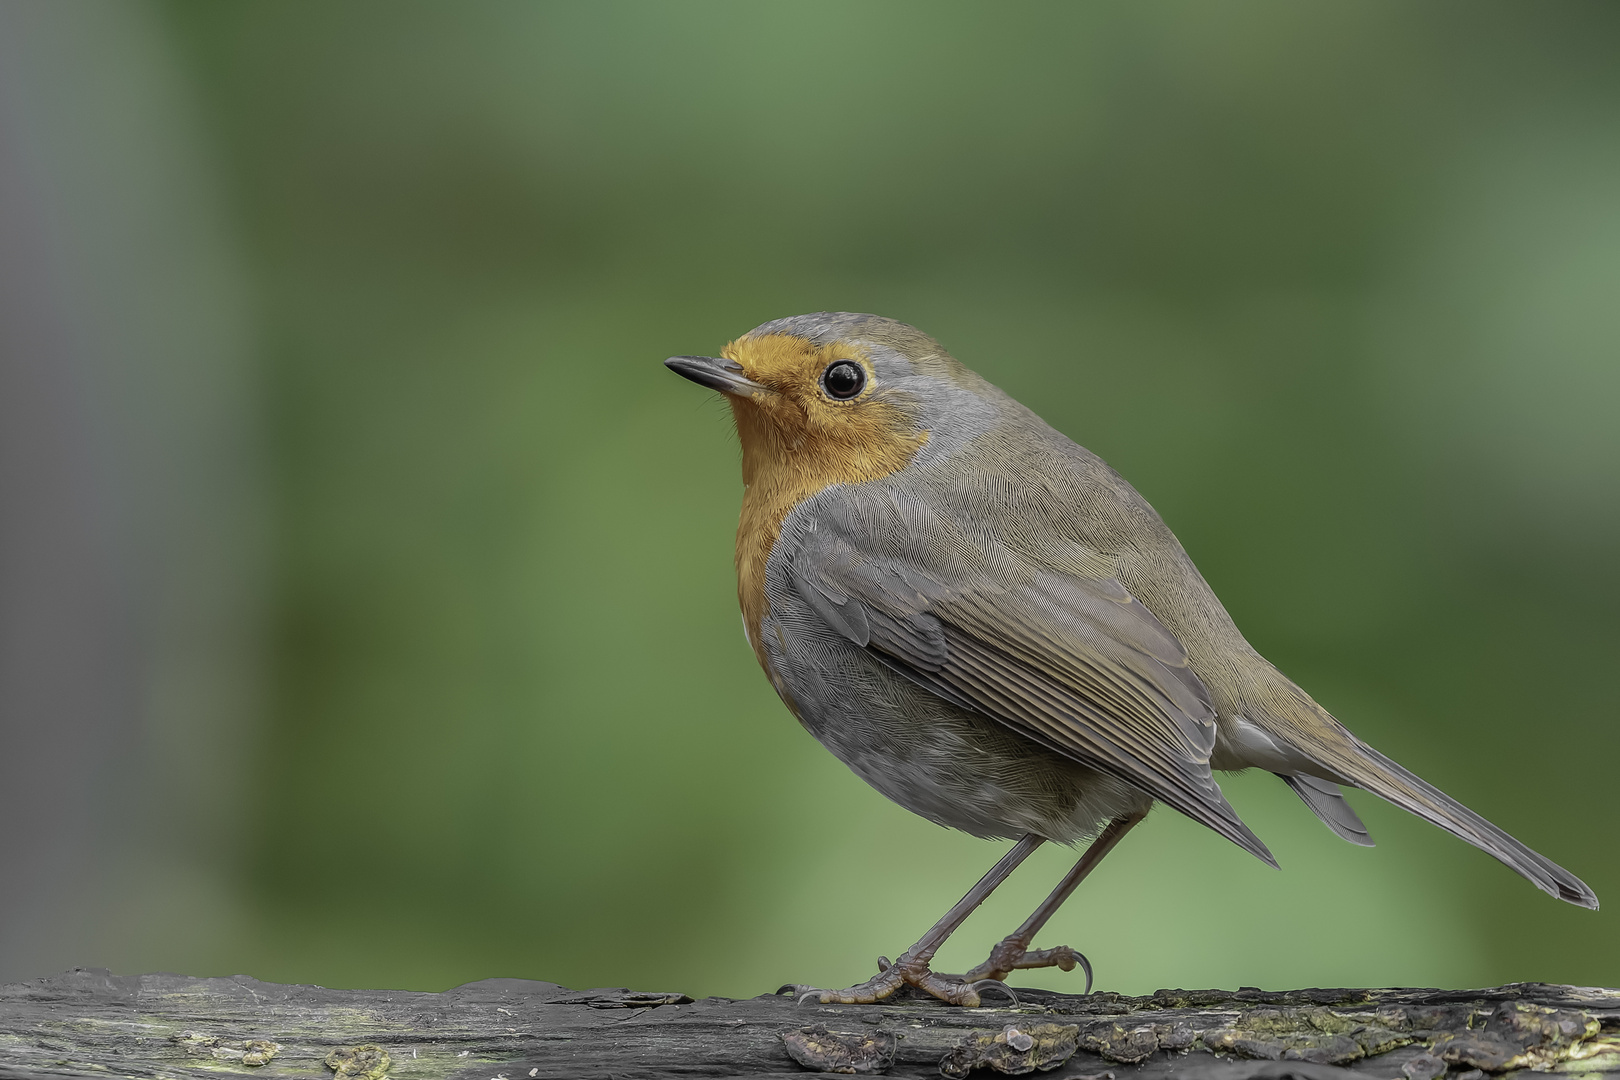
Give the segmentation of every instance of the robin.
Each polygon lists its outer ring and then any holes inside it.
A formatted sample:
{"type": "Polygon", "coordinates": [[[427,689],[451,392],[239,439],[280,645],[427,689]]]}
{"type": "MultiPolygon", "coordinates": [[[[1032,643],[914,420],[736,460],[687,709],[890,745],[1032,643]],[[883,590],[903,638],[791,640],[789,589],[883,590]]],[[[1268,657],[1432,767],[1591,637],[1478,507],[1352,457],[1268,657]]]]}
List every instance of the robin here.
{"type": "Polygon", "coordinates": [[[815,313],[766,323],[726,346],[719,357],[677,356],[665,361],[679,375],[726,395],[739,433],[744,489],[735,556],[745,635],[786,707],[817,740],[884,796],[933,822],[986,838],[1019,838],[1013,848],[917,943],[863,984],[837,991],[800,988],[824,1003],[873,1003],[909,984],[950,1003],[971,1006],[1016,968],[1084,966],[1085,958],[1068,947],[1033,950],[1033,938],[1097,863],[1159,801],[1200,822],[1273,867],[1276,860],[1225,799],[1211,770],[1266,769],[1279,776],[1334,833],[1356,845],[1373,843],[1340,787],[1367,790],[1488,852],[1553,896],[1595,910],[1597,897],[1585,883],[1362,742],[1250,646],[1160,516],[1122,477],[907,324],[869,314],[815,313]],[[980,965],[961,977],[934,973],[929,964],[943,941],[1041,842],[1092,842],[1048,899],[980,965]]]}

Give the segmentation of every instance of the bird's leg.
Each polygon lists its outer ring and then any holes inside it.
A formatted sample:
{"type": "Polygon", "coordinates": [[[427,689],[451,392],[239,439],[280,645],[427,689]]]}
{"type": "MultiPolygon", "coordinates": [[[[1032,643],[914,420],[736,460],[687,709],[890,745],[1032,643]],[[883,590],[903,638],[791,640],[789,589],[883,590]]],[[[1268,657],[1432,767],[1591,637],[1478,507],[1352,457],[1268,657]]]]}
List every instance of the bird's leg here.
{"type": "Polygon", "coordinates": [[[893,963],[884,965],[878,974],[863,984],[842,990],[818,992],[805,987],[801,996],[809,997],[819,993],[820,1003],[864,1004],[886,999],[903,985],[910,984],[952,1004],[975,1006],[979,1003],[978,992],[968,982],[938,975],[929,968],[931,960],[948,937],[1044,840],[1029,833],[1021,839],[920,939],[893,963]]]}
{"type": "Polygon", "coordinates": [[[1114,818],[1089,846],[1076,864],[1047,898],[1018,929],[995,946],[987,960],[968,972],[962,979],[969,984],[987,979],[1004,980],[1013,970],[1056,966],[1065,971],[1073,970],[1077,963],[1085,970],[1087,978],[1086,993],[1090,992],[1092,978],[1089,960],[1068,946],[1031,951],[1030,947],[1035,936],[1095,867],[1129,830],[1144,818],[1144,812],[1114,818]]]}

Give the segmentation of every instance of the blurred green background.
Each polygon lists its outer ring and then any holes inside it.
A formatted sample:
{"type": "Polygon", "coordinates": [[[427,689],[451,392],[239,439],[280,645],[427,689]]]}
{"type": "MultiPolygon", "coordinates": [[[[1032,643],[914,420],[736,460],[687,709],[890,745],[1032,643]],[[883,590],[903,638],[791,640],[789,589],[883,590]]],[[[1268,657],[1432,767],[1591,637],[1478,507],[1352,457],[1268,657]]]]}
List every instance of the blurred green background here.
{"type": "MultiPolygon", "coordinates": [[[[668,354],[709,352],[763,320],[812,310],[874,311],[913,323],[1121,471],[1165,516],[1253,643],[1360,735],[1620,901],[1614,781],[1620,588],[1620,8],[1611,3],[516,3],[184,3],[80,5],[30,24],[59,44],[38,85],[118,95],[112,69],[148,72],[151,123],[183,132],[186,148],[134,138],[124,152],[198,185],[163,221],[194,217],[225,269],[167,307],[156,337],[235,310],[241,387],[195,423],[237,454],[235,526],[219,543],[254,599],[220,618],[241,639],[242,676],[193,727],[241,734],[150,786],[218,825],[194,843],[153,817],[142,835],[176,867],[110,899],[19,975],[82,962],[350,986],[437,988],[495,975],[746,997],[793,981],[847,986],[913,941],[1005,848],[941,830],[881,800],[796,726],[760,674],[739,630],[730,552],[741,486],[728,410],[660,365],[668,354]]],[[[1162,808],[1064,908],[1038,944],[1070,943],[1091,955],[1101,988],[1620,982],[1617,918],[1557,904],[1478,851],[1369,797],[1354,798],[1380,846],[1362,851],[1335,839],[1275,779],[1262,773],[1222,783],[1285,868],[1280,874],[1162,808]]],[[[945,969],[970,966],[1042,898],[1073,856],[1050,848],[1029,862],[943,952],[945,969]]],[[[1047,972],[1013,981],[1076,990],[1081,979],[1047,972]]],[[[162,251],[167,227],[136,241],[162,251]]]]}

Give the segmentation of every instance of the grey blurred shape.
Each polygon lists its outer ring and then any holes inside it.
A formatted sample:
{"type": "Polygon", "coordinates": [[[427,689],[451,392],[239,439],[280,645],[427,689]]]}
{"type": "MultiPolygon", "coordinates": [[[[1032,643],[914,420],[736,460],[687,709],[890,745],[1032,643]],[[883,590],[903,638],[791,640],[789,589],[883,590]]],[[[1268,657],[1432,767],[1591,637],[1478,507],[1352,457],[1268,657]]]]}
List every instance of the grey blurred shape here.
{"type": "Polygon", "coordinates": [[[129,966],[161,953],[172,963],[200,953],[238,917],[232,886],[242,824],[239,760],[250,754],[258,707],[257,638],[263,521],[242,279],[157,10],[145,3],[9,1],[0,4],[0,879],[0,982],[85,964],[129,966]]]}

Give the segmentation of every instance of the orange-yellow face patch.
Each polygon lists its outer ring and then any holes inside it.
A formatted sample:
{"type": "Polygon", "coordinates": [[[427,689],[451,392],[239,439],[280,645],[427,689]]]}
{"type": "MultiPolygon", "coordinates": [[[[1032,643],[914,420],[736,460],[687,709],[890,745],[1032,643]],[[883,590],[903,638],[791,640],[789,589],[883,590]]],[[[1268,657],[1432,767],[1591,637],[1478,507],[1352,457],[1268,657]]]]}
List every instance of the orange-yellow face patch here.
{"type": "Polygon", "coordinates": [[[736,546],[739,598],[751,643],[762,665],[767,665],[760,637],[762,620],[769,607],[765,592],[765,566],[786,515],[803,500],[832,485],[873,480],[903,469],[928,439],[902,407],[887,397],[876,379],[864,349],[842,341],[819,347],[798,336],[780,334],[738,339],[722,349],[722,356],[740,365],[746,377],[766,388],[747,397],[729,395],[742,447],[745,490],[736,546]],[[866,386],[855,397],[839,402],[822,390],[821,376],[828,366],[841,359],[859,363],[867,373],[866,386]]]}

